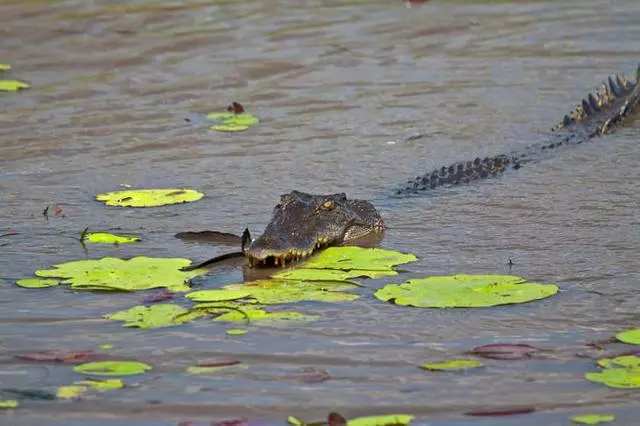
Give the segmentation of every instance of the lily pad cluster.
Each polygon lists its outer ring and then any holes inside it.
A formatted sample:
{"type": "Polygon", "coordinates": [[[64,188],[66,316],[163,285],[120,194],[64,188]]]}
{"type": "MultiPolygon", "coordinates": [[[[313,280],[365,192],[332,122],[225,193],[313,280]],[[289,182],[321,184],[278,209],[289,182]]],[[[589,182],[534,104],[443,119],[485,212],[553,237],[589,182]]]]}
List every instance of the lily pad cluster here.
{"type": "Polygon", "coordinates": [[[633,355],[626,355],[613,358],[605,358],[598,361],[598,365],[604,369],[599,372],[591,372],[585,374],[586,379],[593,382],[605,384],[606,386],[614,388],[640,388],[640,357],[633,355]]]}
{"type": "MultiPolygon", "coordinates": [[[[19,80],[11,79],[0,79],[0,92],[14,92],[25,89],[27,89],[31,86],[27,83],[19,80]]],[[[0,64],[0,72],[2,72],[11,70],[11,66],[7,64],[0,64]]]]}
{"type": "Polygon", "coordinates": [[[398,285],[388,285],[376,292],[375,297],[381,300],[401,305],[426,308],[450,308],[457,307],[461,308],[486,307],[509,304],[522,303],[549,297],[558,292],[558,287],[553,284],[525,283],[526,279],[517,276],[499,275],[475,275],[459,274],[452,276],[439,276],[410,280],[398,285]]]}

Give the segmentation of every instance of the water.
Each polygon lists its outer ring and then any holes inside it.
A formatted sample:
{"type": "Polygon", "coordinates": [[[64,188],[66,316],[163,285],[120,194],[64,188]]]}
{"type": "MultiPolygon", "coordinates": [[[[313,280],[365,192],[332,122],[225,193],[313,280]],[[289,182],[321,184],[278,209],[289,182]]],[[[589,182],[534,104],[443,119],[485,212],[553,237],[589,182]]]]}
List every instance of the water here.
{"type": "MultiPolygon", "coordinates": [[[[315,420],[334,410],[352,416],[403,412],[418,415],[418,425],[565,425],[572,413],[615,412],[619,424],[635,424],[640,403],[637,391],[610,389],[584,381],[584,373],[594,369],[592,360],[575,357],[570,346],[601,338],[638,325],[639,184],[637,122],[612,135],[557,154],[496,179],[399,201],[388,196],[406,179],[454,161],[511,151],[539,141],[556,121],[612,72],[632,74],[638,59],[640,4],[631,0],[570,2],[434,2],[411,10],[394,1],[248,1],[241,2],[71,1],[5,1],[0,4],[1,61],[13,64],[13,75],[31,82],[33,90],[0,96],[2,108],[0,138],[0,230],[21,233],[0,240],[0,387],[54,388],[80,379],[69,366],[22,363],[12,357],[18,353],[55,348],[94,349],[112,343],[115,353],[151,361],[154,372],[131,381],[138,386],[72,403],[28,402],[0,419],[6,425],[173,425],[182,420],[214,421],[242,416],[279,425],[289,414],[315,420]],[[135,232],[145,237],[142,244],[89,249],[89,256],[172,256],[203,260],[229,249],[180,242],[172,235],[184,230],[262,231],[279,196],[293,189],[319,193],[344,191],[351,197],[375,199],[389,227],[382,246],[418,254],[420,259],[405,277],[457,273],[506,273],[509,257],[515,262],[512,272],[536,281],[558,283],[562,293],[542,302],[493,309],[433,311],[401,308],[377,302],[367,290],[359,302],[340,304],[302,304],[294,308],[324,316],[313,324],[263,327],[237,338],[224,335],[225,326],[204,321],[169,329],[137,330],[100,320],[101,315],[137,304],[139,295],[73,293],[62,288],[38,291],[17,288],[12,281],[54,264],[86,256],[75,239],[84,228],[135,232]],[[429,375],[416,367],[427,360],[454,358],[475,345],[499,341],[527,343],[561,349],[548,358],[525,361],[490,361],[481,373],[429,375]],[[118,189],[122,183],[142,187],[191,187],[208,195],[197,203],[146,210],[107,208],[92,200],[95,194],[118,189]],[[189,113],[221,110],[235,99],[263,121],[251,131],[230,135],[211,132],[183,120],[189,113]],[[183,368],[209,358],[242,360],[246,367],[207,377],[189,376],[183,368]],[[537,413],[511,417],[476,418],[463,415],[472,410],[535,406],[537,413]],[[300,378],[306,367],[328,371],[332,380],[310,384],[300,378]],[[66,216],[43,218],[43,208],[56,203],[66,216]]],[[[243,279],[241,269],[232,267],[200,280],[207,289],[243,279]]]]}

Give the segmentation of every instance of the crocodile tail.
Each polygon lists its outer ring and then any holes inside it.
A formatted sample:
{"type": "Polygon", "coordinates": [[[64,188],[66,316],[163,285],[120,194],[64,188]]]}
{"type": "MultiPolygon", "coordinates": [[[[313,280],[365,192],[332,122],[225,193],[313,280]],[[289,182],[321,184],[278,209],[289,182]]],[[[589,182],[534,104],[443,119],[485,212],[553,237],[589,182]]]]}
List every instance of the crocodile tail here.
{"type": "Polygon", "coordinates": [[[608,77],[607,82],[604,82],[600,89],[584,98],[574,111],[564,116],[563,120],[555,126],[553,130],[566,129],[570,131],[575,130],[581,133],[586,131],[589,138],[611,132],[623,122],[625,118],[635,111],[640,100],[640,63],[636,70],[636,79],[633,83],[623,76],[618,74],[608,77]]]}

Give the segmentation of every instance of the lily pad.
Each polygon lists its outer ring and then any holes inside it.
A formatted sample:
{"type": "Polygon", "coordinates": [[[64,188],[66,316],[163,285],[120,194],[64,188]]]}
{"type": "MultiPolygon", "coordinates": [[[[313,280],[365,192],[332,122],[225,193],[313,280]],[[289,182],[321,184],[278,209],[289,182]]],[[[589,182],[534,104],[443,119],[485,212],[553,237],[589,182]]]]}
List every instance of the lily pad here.
{"type": "Polygon", "coordinates": [[[615,415],[604,414],[588,414],[584,415],[577,415],[571,417],[572,422],[579,424],[594,425],[611,422],[615,420],[615,415]]]}
{"type": "Polygon", "coordinates": [[[385,276],[394,276],[398,274],[396,271],[390,270],[359,270],[355,269],[346,271],[337,269],[296,268],[288,271],[277,273],[271,277],[275,279],[295,280],[314,281],[345,281],[352,278],[366,277],[369,278],[379,278],[385,276]]]}
{"type": "Polygon", "coordinates": [[[104,362],[96,362],[81,364],[75,367],[74,370],[79,373],[96,376],[126,376],[142,374],[152,369],[152,367],[148,364],[136,361],[106,361],[104,362]]]}
{"type": "Polygon", "coordinates": [[[296,312],[269,312],[256,305],[238,305],[237,309],[230,310],[218,305],[199,304],[194,307],[196,310],[219,315],[214,318],[217,321],[228,321],[232,322],[241,321],[268,323],[291,321],[312,321],[321,318],[315,315],[307,315],[296,312]]]}
{"type": "Polygon", "coordinates": [[[19,402],[16,400],[0,400],[0,409],[7,409],[16,408],[19,406],[19,402]]]}
{"type": "Polygon", "coordinates": [[[94,389],[100,392],[108,391],[123,388],[125,383],[120,379],[107,379],[103,380],[91,379],[75,382],[74,385],[64,386],[59,387],[56,392],[56,396],[61,399],[69,399],[77,397],[91,389],[94,389]]]}
{"type": "Polygon", "coordinates": [[[226,132],[237,132],[246,130],[258,124],[260,119],[246,112],[241,104],[234,102],[227,107],[227,112],[221,113],[211,113],[206,116],[210,121],[214,121],[216,123],[209,129],[226,132]]]}
{"type": "Polygon", "coordinates": [[[193,320],[205,315],[197,312],[191,312],[187,309],[178,305],[168,304],[159,304],[150,306],[136,306],[129,309],[112,313],[105,315],[105,319],[124,321],[123,327],[151,328],[155,328],[179,325],[193,320]]]}
{"type": "Polygon", "coordinates": [[[180,268],[191,264],[191,260],[176,258],[161,258],[135,257],[129,260],[108,258],[83,260],[54,265],[55,269],[35,271],[35,275],[41,277],[49,277],[64,278],[63,284],[70,284],[73,289],[82,290],[127,291],[145,290],[164,287],[174,291],[186,291],[190,289],[186,284],[192,278],[204,272],[198,270],[188,271],[181,271],[180,268]]]}
{"type": "Polygon", "coordinates": [[[621,332],[616,334],[616,338],[620,341],[624,343],[636,345],[640,345],[640,328],[632,329],[621,332]]]}
{"type": "Polygon", "coordinates": [[[602,372],[596,373],[586,373],[585,376],[587,380],[598,383],[601,383],[613,388],[640,388],[640,368],[605,368],[602,372]]]}
{"type": "Polygon", "coordinates": [[[212,290],[202,290],[186,294],[186,297],[194,301],[201,302],[210,302],[229,301],[241,299],[246,298],[251,296],[250,291],[238,290],[210,289],[212,290]]]}
{"type": "Polygon", "coordinates": [[[626,355],[613,358],[606,358],[598,360],[598,365],[605,368],[616,368],[620,367],[640,369],[640,357],[635,355],[626,355]]]}
{"type": "Polygon", "coordinates": [[[415,261],[418,259],[415,255],[379,248],[369,248],[354,246],[343,246],[341,247],[330,247],[314,256],[302,265],[302,268],[350,270],[383,271],[389,271],[391,267],[415,261]]]}
{"type": "Polygon", "coordinates": [[[227,330],[226,333],[228,335],[243,335],[248,333],[248,331],[243,329],[229,329],[231,330],[227,330]]]}
{"type": "Polygon", "coordinates": [[[4,64],[0,63],[0,71],[6,71],[11,69],[11,66],[8,64],[4,64]]]}
{"type": "Polygon", "coordinates": [[[0,80],[0,91],[11,92],[15,92],[19,90],[26,89],[30,88],[30,85],[24,82],[16,80],[0,80]]]}
{"type": "Polygon", "coordinates": [[[120,244],[131,243],[141,241],[141,239],[136,237],[128,237],[120,236],[113,234],[101,232],[91,232],[86,234],[85,235],[83,241],[91,243],[116,244],[116,245],[120,244]]]}
{"type": "Polygon", "coordinates": [[[16,281],[17,285],[24,288],[47,288],[57,286],[60,284],[60,280],[50,279],[41,279],[35,278],[33,279],[21,279],[16,281]]]}
{"type": "Polygon", "coordinates": [[[479,361],[471,360],[450,360],[446,361],[426,363],[420,366],[422,369],[436,371],[448,371],[465,370],[473,368],[483,367],[483,363],[479,361]]]}
{"type": "MultiPolygon", "coordinates": [[[[346,426],[402,426],[409,425],[415,417],[411,415],[397,414],[391,414],[393,415],[370,416],[354,418],[346,421],[346,426]]],[[[327,425],[332,426],[338,424],[344,424],[344,417],[343,417],[336,413],[331,413],[328,417],[327,421],[317,422],[307,422],[291,415],[287,420],[290,425],[294,426],[327,425]]]]}
{"type": "Polygon", "coordinates": [[[68,385],[64,386],[57,387],[56,394],[57,398],[62,399],[70,399],[75,398],[86,392],[89,388],[85,386],[75,385],[68,385]]]}
{"type": "Polygon", "coordinates": [[[524,278],[513,276],[487,275],[459,275],[441,277],[437,276],[421,279],[410,280],[399,285],[388,285],[375,292],[375,298],[401,305],[430,308],[473,307],[487,307],[507,304],[522,303],[549,297],[557,293],[558,287],[552,284],[524,283],[524,278]]]}
{"type": "Polygon", "coordinates": [[[95,200],[104,201],[106,205],[112,206],[133,207],[151,207],[196,201],[202,198],[204,194],[191,189],[142,189],[138,190],[129,190],[115,191],[97,195],[95,200]]]}
{"type": "Polygon", "coordinates": [[[257,280],[251,282],[227,285],[221,290],[205,290],[189,293],[185,296],[194,301],[200,302],[219,301],[221,296],[220,291],[229,291],[229,297],[245,293],[256,302],[262,304],[276,304],[291,303],[303,301],[319,301],[328,302],[349,301],[357,299],[358,295],[346,293],[341,290],[350,290],[358,286],[347,282],[315,282],[284,280],[257,280]]]}

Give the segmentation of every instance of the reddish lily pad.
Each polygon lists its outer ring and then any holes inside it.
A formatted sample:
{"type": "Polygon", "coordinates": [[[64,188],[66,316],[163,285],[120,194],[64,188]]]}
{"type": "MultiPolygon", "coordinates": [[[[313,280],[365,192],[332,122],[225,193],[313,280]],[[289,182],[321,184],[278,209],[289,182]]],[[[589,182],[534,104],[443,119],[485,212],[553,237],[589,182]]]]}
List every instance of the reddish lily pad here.
{"type": "Polygon", "coordinates": [[[492,359],[507,360],[524,359],[529,358],[541,349],[527,344],[496,343],[498,344],[489,344],[475,347],[467,353],[477,356],[492,359]]]}

